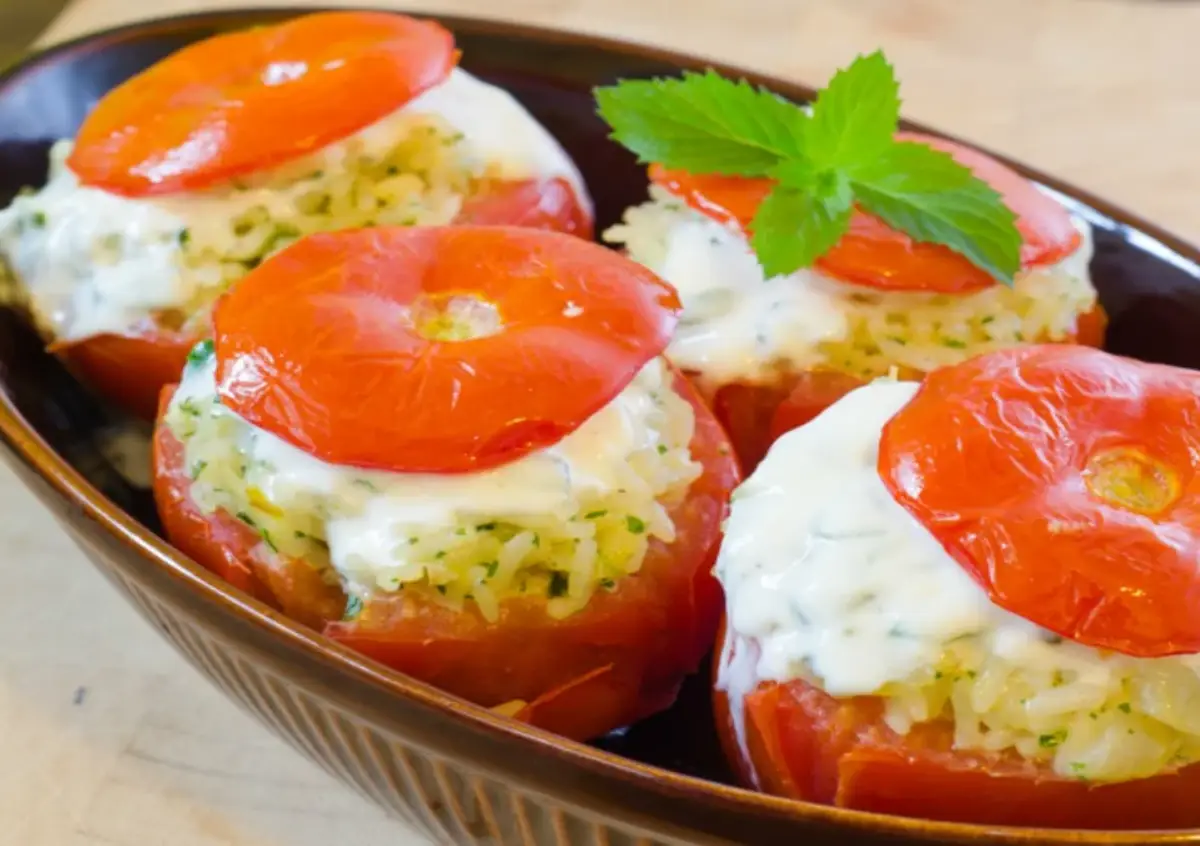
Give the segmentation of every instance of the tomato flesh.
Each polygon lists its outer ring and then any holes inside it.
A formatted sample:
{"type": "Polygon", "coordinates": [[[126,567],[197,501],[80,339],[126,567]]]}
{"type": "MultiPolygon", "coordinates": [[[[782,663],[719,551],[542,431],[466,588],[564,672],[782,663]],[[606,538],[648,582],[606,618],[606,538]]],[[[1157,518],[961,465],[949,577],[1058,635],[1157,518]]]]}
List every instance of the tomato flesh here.
{"type": "Polygon", "coordinates": [[[878,468],[885,485],[1001,607],[1078,643],[1140,657],[1200,652],[1200,434],[1200,372],[1134,361],[1081,346],[1044,345],[1011,349],[984,355],[928,375],[912,400],[883,427],[878,468]]]}
{"type": "MultiPolygon", "coordinates": [[[[991,287],[996,281],[960,255],[940,245],[915,241],[865,212],[856,209],[845,237],[815,263],[819,270],[836,279],[881,290],[916,291],[963,294],[991,287]]],[[[1054,264],[1077,250],[1081,238],[1065,208],[1036,188],[1029,180],[983,153],[948,140],[904,131],[895,137],[899,141],[921,143],[948,153],[996,190],[1017,217],[1017,227],[1022,237],[1021,260],[1023,268],[1054,264]]],[[[686,201],[689,205],[721,222],[738,226],[747,234],[759,205],[774,186],[771,180],[693,174],[652,165],[650,179],[686,201]]]]}
{"type": "MultiPolygon", "coordinates": [[[[1129,782],[1098,784],[1057,776],[1048,766],[1023,760],[1013,754],[985,754],[953,749],[953,727],[946,719],[918,725],[905,735],[898,735],[884,723],[882,700],[872,697],[838,700],[802,680],[784,684],[766,683],[745,698],[746,750],[738,752],[744,772],[752,772],[765,791],[788,798],[877,813],[964,823],[1079,829],[1167,829],[1200,826],[1200,807],[1194,800],[1200,788],[1200,764],[1129,782]]],[[[740,749],[727,716],[718,725],[729,748],[740,749]]],[[[717,690],[717,711],[728,716],[730,707],[738,707],[717,690]]]]}
{"type": "Polygon", "coordinates": [[[577,739],[594,737],[670,706],[684,677],[694,671],[711,646],[721,611],[721,590],[712,573],[729,496],[741,477],[724,432],[689,383],[677,374],[674,388],[694,409],[696,421],[690,452],[704,469],[681,502],[668,509],[678,535],[671,545],[652,540],[639,573],[622,578],[611,591],[599,590],[584,609],[560,621],[546,615],[544,598],[505,599],[497,622],[487,622],[472,605],[459,612],[400,593],[371,598],[353,621],[340,620],[345,599],[340,590],[323,584],[320,591],[303,575],[316,572],[302,562],[286,562],[269,567],[252,554],[258,538],[248,527],[221,511],[204,516],[191,500],[182,447],[160,418],[155,440],[156,498],[170,542],[203,566],[361,653],[449,692],[490,708],[517,700],[529,703],[517,717],[577,739]]]}
{"type": "Polygon", "coordinates": [[[302,16],[281,24],[219,35],[184,48],[117,87],[99,102],[80,128],[68,164],[84,184],[128,196],[147,196],[200,189],[295,159],[343,139],[380,120],[446,78],[457,61],[453,36],[439,24],[381,12],[324,12],[302,16]]]}
{"type": "Polygon", "coordinates": [[[676,323],[680,303],[674,290],[648,270],[610,250],[568,235],[505,227],[377,228],[312,235],[295,243],[253,270],[216,305],[214,319],[218,385],[222,401],[240,416],[326,462],[404,472],[456,473],[495,467],[561,440],[617,396],[645,364],[662,352],[676,323]],[[499,324],[485,334],[460,340],[439,340],[423,332],[414,317],[422,303],[462,297],[494,310],[499,324]]]}

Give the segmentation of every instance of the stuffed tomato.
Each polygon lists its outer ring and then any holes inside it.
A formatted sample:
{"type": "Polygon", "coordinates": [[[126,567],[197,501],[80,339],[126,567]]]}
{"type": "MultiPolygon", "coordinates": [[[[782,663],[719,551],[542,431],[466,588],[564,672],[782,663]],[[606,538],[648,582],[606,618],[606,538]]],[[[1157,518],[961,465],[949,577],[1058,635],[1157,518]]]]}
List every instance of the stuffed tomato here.
{"type": "Polygon", "coordinates": [[[453,35],[435,23],[387,13],[333,12],[305,15],[282,24],[218,36],[186,47],[103,96],[73,139],[61,141],[52,149],[49,182],[0,211],[0,258],[54,348],[87,381],[122,407],[152,418],[160,387],[176,378],[192,345],[206,335],[214,299],[265,258],[306,233],[376,225],[509,224],[591,235],[591,203],[576,167],[550,134],[510,95],[458,69],[453,35]]]}
{"type": "Polygon", "coordinates": [[[779,795],[856,809],[974,823],[1105,829],[1174,828],[1200,825],[1200,581],[1195,564],[1200,551],[1200,373],[1128,360],[1083,347],[1039,345],[990,353],[930,374],[921,385],[883,380],[855,389],[807,425],[784,435],[735,496],[717,571],[727,595],[727,621],[714,696],[727,752],[749,784],[779,795]]]}
{"type": "Polygon", "coordinates": [[[155,438],[156,498],[169,540],[198,562],[293,617],[400,671],[484,706],[494,707],[574,738],[594,737],[672,704],[680,683],[711,647],[720,612],[720,588],[711,573],[729,492],[739,479],[736,460],[721,428],[683,377],[661,356],[679,310],[675,292],[653,274],[611,251],[572,236],[506,227],[455,227],[364,230],[309,236],[263,263],[217,303],[213,342],[198,345],[177,388],[166,390],[155,438]]]}
{"type": "Polygon", "coordinates": [[[949,154],[997,191],[1016,216],[1021,240],[1021,271],[1010,288],[943,245],[916,241],[862,211],[854,211],[847,233],[810,268],[767,280],[749,242],[750,223],[773,184],[770,180],[692,174],[651,166],[650,201],[627,211],[622,222],[603,236],[677,287],[685,310],[668,355],[695,380],[730,433],[747,470],[753,469],[777,435],[805,422],[853,387],[892,373],[909,380],[983,352],[1034,342],[1075,342],[1100,347],[1105,323],[1088,272],[1093,249],[1090,226],[1025,178],[982,153],[942,139],[900,132],[896,140],[922,143],[949,154]]]}

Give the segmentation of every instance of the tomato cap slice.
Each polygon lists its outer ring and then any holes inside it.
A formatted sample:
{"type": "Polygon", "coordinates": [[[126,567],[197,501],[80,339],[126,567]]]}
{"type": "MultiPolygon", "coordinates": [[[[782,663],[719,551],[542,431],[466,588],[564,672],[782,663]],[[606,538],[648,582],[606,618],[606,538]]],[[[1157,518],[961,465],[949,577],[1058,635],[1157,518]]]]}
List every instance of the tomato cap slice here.
{"type": "Polygon", "coordinates": [[[1141,658],[1200,652],[1200,397],[1200,372],[1130,360],[1085,347],[1046,345],[998,351],[928,374],[912,400],[883,427],[878,465],[882,479],[897,501],[916,517],[998,605],[1072,641],[1141,658]]]}
{"type": "Polygon", "coordinates": [[[347,137],[386,116],[446,78],[458,60],[452,34],[437,23],[384,12],[328,12],[305,15],[278,25],[218,35],[182,49],[117,87],[100,101],[82,125],[67,163],[83,183],[128,196],[156,195],[198,189],[302,156],[347,137]]]}
{"type": "MultiPolygon", "coordinates": [[[[767,453],[771,445],[787,432],[806,424],[846,394],[866,383],[856,377],[838,370],[816,368],[809,371],[782,373],[776,381],[765,383],[732,382],[719,386],[711,395],[711,407],[728,433],[746,473],[752,472],[767,453]]],[[[1108,318],[1099,304],[1077,318],[1075,331],[1057,342],[1101,347],[1103,343],[1108,318]]],[[[897,378],[907,381],[920,381],[925,373],[902,365],[897,368],[897,378]]]]}
{"type": "MultiPolygon", "coordinates": [[[[849,230],[837,245],[815,262],[818,270],[840,280],[876,289],[964,294],[992,287],[994,279],[958,254],[938,244],[917,242],[871,215],[857,209],[852,216],[849,230]]],[[[900,132],[896,140],[921,143],[946,152],[998,191],[1017,218],[1017,227],[1022,237],[1021,258],[1023,268],[1050,265],[1075,252],[1081,239],[1067,211],[1020,174],[983,153],[948,140],[917,133],[900,132]]],[[[772,180],[690,174],[651,165],[649,178],[709,217],[749,232],[754,213],[773,186],[772,180]]]]}
{"type": "Polygon", "coordinates": [[[326,462],[402,472],[458,473],[495,467],[562,440],[615,397],[646,363],[664,351],[681,308],[675,291],[650,271],[612,251],[569,235],[509,227],[450,227],[369,229],[310,235],[262,263],[219,301],[213,313],[218,382],[221,401],[245,419],[326,462]],[[435,340],[416,318],[423,308],[436,308],[459,297],[494,310],[496,323],[484,334],[462,340],[435,340]]]}
{"type": "MultiPolygon", "coordinates": [[[[58,355],[77,376],[100,395],[125,411],[145,420],[154,420],[162,388],[177,381],[190,351],[202,337],[203,332],[181,332],[149,320],[129,327],[124,333],[107,333],[51,343],[47,350],[58,355]]],[[[592,218],[566,179],[556,178],[548,180],[499,181],[486,185],[483,191],[466,197],[455,223],[509,225],[566,232],[589,240],[592,235],[592,218]]]]}

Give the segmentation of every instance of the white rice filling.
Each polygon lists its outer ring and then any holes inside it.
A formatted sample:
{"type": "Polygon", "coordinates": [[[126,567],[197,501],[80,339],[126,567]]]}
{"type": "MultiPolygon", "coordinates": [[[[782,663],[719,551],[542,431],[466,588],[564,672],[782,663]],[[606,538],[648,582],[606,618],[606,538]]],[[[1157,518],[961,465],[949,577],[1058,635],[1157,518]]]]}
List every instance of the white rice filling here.
{"type": "Polygon", "coordinates": [[[836,697],[883,696],[888,724],[903,735],[915,724],[939,718],[953,719],[956,749],[994,751],[1013,750],[1026,759],[1047,762],[1058,775],[1093,781],[1119,781],[1149,776],[1200,760],[1200,655],[1147,659],[1106,652],[1065,640],[995,605],[928,531],[890,496],[877,471],[878,442],[883,425],[912,397],[916,385],[879,380],[848,395],[808,425],[785,435],[735,494],[716,571],[726,591],[731,635],[721,664],[719,684],[737,701],[763,681],[807,680],[836,697]]]}
{"type": "Polygon", "coordinates": [[[194,356],[165,420],[184,444],[194,500],[206,513],[220,508],[255,528],[263,539],[257,553],[304,559],[341,583],[350,596],[363,598],[380,591],[416,590],[456,609],[471,600],[488,619],[495,619],[502,599],[523,594],[548,596],[548,614],[563,618],[583,608],[595,591],[615,588],[623,576],[638,572],[651,539],[672,543],[676,532],[667,508],[681,499],[702,470],[689,453],[694,426],[693,408],[672,389],[672,374],[660,358],[648,364],[619,396],[561,442],[501,467],[477,473],[448,475],[391,473],[327,464],[253,426],[217,403],[213,360],[194,356]]]}
{"type": "Polygon", "coordinates": [[[0,213],[0,264],[24,289],[39,323],[52,336],[66,341],[104,332],[124,332],[155,318],[178,328],[204,330],[210,306],[219,294],[262,260],[306,233],[375,225],[438,225],[453,221],[466,197],[485,179],[566,178],[590,212],[590,201],[577,168],[550,134],[508,93],[456,69],[447,80],[377,123],[314,154],[263,173],[200,192],[133,199],[82,186],[65,163],[72,142],[60,141],[52,150],[49,182],[42,190],[24,194],[0,213]]]}
{"type": "Polygon", "coordinates": [[[680,366],[698,374],[707,389],[734,382],[771,383],[782,375],[827,367],[870,379],[886,375],[894,366],[927,372],[987,351],[1028,342],[1062,340],[1075,331],[1078,318],[1097,304],[1088,269],[1093,250],[1091,230],[1085,220],[1074,218],[1083,240],[1075,252],[1058,263],[1018,274],[1013,287],[999,285],[966,295],[907,292],[884,292],[830,278],[813,269],[767,280],[742,233],[695,210],[659,186],[650,187],[650,202],[628,209],[622,222],[602,234],[609,243],[623,245],[630,257],[655,271],[679,290],[685,313],[667,355],[680,366]]]}

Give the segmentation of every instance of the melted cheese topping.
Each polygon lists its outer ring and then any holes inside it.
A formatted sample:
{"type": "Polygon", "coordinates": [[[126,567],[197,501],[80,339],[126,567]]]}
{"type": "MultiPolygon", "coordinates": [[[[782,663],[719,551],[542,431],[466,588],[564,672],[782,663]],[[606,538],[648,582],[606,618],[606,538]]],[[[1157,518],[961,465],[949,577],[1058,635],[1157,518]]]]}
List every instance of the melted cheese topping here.
{"type": "Polygon", "coordinates": [[[577,168],[550,134],[509,94],[456,68],[446,81],[375,124],[300,161],[214,189],[167,197],[127,198],[80,185],[65,163],[71,142],[60,142],[52,152],[50,181],[41,191],[20,197],[0,214],[0,256],[28,292],[42,327],[59,339],[75,339],[98,333],[126,331],[153,316],[176,310],[179,322],[207,319],[207,308],[221,291],[268,255],[307,232],[373,224],[442,224],[453,220],[472,181],[483,177],[509,180],[563,177],[590,211],[588,195],[577,168]]]}
{"type": "Polygon", "coordinates": [[[916,384],[879,381],[851,393],[809,424],[782,437],[735,495],[716,572],[726,591],[730,635],[724,647],[719,680],[740,713],[740,701],[761,682],[805,679],[836,697],[883,695],[889,724],[903,734],[912,724],[938,718],[953,719],[958,748],[994,751],[1013,749],[1027,758],[1047,761],[1062,775],[1093,780],[1117,780],[1147,776],[1200,758],[1200,655],[1146,660],[1105,652],[1062,639],[998,607],[885,488],[876,468],[881,427],[914,395],[916,384]]]}

